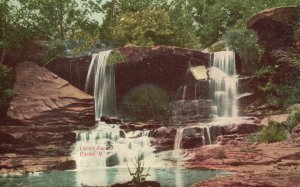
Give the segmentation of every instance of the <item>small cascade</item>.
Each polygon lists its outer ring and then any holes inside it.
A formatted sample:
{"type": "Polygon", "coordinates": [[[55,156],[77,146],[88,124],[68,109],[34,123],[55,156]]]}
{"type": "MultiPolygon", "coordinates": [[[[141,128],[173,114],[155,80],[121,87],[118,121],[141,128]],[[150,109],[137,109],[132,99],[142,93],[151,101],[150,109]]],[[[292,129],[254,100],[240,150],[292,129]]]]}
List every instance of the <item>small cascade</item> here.
{"type": "Polygon", "coordinates": [[[213,102],[216,107],[216,115],[219,117],[238,117],[237,102],[237,85],[238,81],[236,72],[235,59],[235,53],[232,51],[221,51],[219,52],[215,52],[214,55],[212,66],[210,69],[210,75],[211,81],[210,79],[211,90],[213,102]]]}
{"type": "Polygon", "coordinates": [[[153,153],[154,149],[150,144],[150,139],[148,136],[149,131],[138,131],[130,132],[126,133],[122,130],[116,125],[108,125],[102,122],[99,122],[96,129],[89,131],[77,132],[77,141],[73,150],[72,155],[76,162],[76,166],[77,170],[83,170],[101,168],[116,166],[121,167],[127,167],[127,164],[131,165],[135,160],[138,156],[142,155],[146,164],[150,164],[150,165],[158,161],[154,161],[155,158],[153,153]]]}
{"type": "Polygon", "coordinates": [[[186,98],[187,86],[185,84],[183,87],[182,97],[181,100],[186,100],[186,98]]]}
{"type": "Polygon", "coordinates": [[[208,141],[210,146],[212,143],[211,135],[210,128],[208,125],[206,128],[208,136],[208,141]]]}
{"type": "Polygon", "coordinates": [[[95,116],[96,122],[100,120],[101,116],[106,115],[110,116],[115,115],[116,98],[115,93],[115,83],[114,70],[113,66],[107,65],[108,60],[111,50],[109,51],[103,51],[98,54],[94,54],[91,61],[86,80],[85,87],[85,91],[88,93],[93,93],[95,102],[95,116]]]}
{"type": "Polygon", "coordinates": [[[176,134],[174,142],[174,150],[180,150],[181,148],[182,141],[183,137],[184,127],[179,127],[176,132],[176,134]]]}

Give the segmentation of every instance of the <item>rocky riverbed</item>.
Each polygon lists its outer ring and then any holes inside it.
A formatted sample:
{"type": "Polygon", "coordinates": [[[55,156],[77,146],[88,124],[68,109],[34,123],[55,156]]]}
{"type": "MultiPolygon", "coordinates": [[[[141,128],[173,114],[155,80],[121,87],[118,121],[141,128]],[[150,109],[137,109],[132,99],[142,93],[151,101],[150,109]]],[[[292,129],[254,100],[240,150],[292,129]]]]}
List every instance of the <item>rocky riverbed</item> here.
{"type": "Polygon", "coordinates": [[[187,150],[189,159],[186,161],[185,166],[189,168],[200,169],[207,169],[231,171],[235,173],[232,175],[218,178],[205,182],[193,185],[194,187],[203,186],[207,187],[224,186],[232,186],[236,187],[249,186],[259,186],[264,187],[269,186],[280,187],[291,186],[295,187],[300,186],[300,151],[299,132],[300,124],[293,131],[289,140],[273,143],[248,143],[245,137],[236,135],[223,136],[218,145],[208,146],[187,150]]]}

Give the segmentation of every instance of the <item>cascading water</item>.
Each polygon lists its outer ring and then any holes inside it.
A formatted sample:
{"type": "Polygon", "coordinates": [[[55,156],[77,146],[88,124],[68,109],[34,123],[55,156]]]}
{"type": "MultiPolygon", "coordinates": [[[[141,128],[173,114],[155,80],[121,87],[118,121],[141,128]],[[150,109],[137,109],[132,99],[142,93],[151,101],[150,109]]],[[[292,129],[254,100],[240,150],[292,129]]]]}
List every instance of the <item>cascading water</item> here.
{"type": "Polygon", "coordinates": [[[177,150],[181,149],[181,141],[182,143],[183,135],[184,127],[181,127],[177,129],[175,138],[174,143],[174,149],[177,150]]]}
{"type": "Polygon", "coordinates": [[[75,145],[74,150],[72,154],[76,161],[76,165],[77,170],[83,170],[92,169],[115,166],[121,167],[125,167],[135,161],[135,159],[142,155],[146,163],[150,164],[154,162],[153,159],[154,159],[153,154],[154,148],[151,147],[150,143],[150,139],[148,136],[149,131],[135,131],[126,133],[122,130],[116,125],[108,125],[103,122],[99,122],[97,128],[91,131],[77,132],[77,141],[75,145]]]}
{"type": "Polygon", "coordinates": [[[232,51],[221,51],[219,52],[215,52],[214,55],[212,66],[210,69],[211,86],[211,90],[213,102],[215,106],[216,114],[219,117],[238,117],[237,102],[237,85],[238,81],[236,72],[235,57],[235,53],[232,51]]]}
{"type": "Polygon", "coordinates": [[[114,70],[113,66],[110,66],[106,63],[108,62],[108,58],[111,52],[111,50],[107,51],[103,51],[98,54],[93,54],[92,59],[88,72],[85,85],[85,91],[89,93],[93,92],[95,103],[95,120],[98,121],[100,120],[101,116],[106,115],[110,116],[115,114],[116,109],[115,107],[116,103],[115,88],[115,83],[114,70]]]}
{"type": "MultiPolygon", "coordinates": [[[[219,51],[221,52],[216,52],[210,55],[210,59],[214,58],[211,61],[211,66],[209,69],[209,81],[205,80],[196,81],[194,88],[194,100],[206,100],[210,97],[212,101],[211,111],[213,112],[214,118],[212,122],[206,123],[199,123],[198,128],[201,128],[202,133],[201,138],[202,145],[212,144],[215,139],[212,134],[211,130],[212,126],[216,127],[234,123],[234,122],[241,122],[236,118],[238,117],[237,94],[237,90],[238,76],[236,72],[235,57],[235,53],[232,51],[219,51]],[[206,92],[208,87],[210,93],[206,92]]],[[[180,149],[181,142],[183,138],[184,127],[182,127],[177,129],[175,140],[174,149],[180,149]]],[[[186,86],[183,87],[182,99],[186,99],[187,91],[186,86]]]]}

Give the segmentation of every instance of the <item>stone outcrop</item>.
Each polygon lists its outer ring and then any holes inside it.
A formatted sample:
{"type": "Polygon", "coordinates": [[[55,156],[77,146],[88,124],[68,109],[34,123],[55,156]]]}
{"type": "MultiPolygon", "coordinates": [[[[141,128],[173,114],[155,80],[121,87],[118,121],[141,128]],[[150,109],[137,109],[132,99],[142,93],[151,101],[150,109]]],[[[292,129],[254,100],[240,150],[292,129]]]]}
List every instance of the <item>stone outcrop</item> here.
{"type": "Polygon", "coordinates": [[[11,163],[18,161],[26,170],[35,171],[49,169],[73,169],[75,166],[70,157],[70,147],[76,142],[76,137],[75,130],[86,130],[94,125],[94,110],[93,97],[79,90],[46,69],[39,66],[31,62],[24,62],[18,64],[16,68],[16,79],[14,87],[16,95],[11,102],[7,113],[9,117],[20,122],[18,125],[7,124],[0,129],[1,141],[0,148],[1,152],[0,156],[1,164],[0,168],[12,168],[11,163]]]}
{"type": "Polygon", "coordinates": [[[262,125],[267,126],[272,120],[272,122],[281,123],[286,123],[288,121],[289,115],[290,114],[280,114],[278,115],[271,115],[263,119],[261,122],[262,125]]]}
{"type": "Polygon", "coordinates": [[[189,64],[194,66],[199,65],[204,65],[208,66],[209,62],[209,54],[198,51],[171,46],[143,47],[133,46],[129,46],[116,49],[127,58],[128,63],[118,64],[115,69],[117,102],[121,101],[123,96],[136,86],[146,83],[154,84],[167,90],[170,94],[174,96],[181,85],[183,85],[189,64]]]}
{"type": "Polygon", "coordinates": [[[16,95],[11,102],[7,113],[9,117],[19,120],[24,124],[33,125],[59,125],[63,124],[76,125],[93,124],[94,118],[93,105],[93,97],[79,90],[66,81],[60,78],[46,69],[39,66],[31,62],[23,62],[25,63],[18,64],[16,68],[16,79],[14,87],[16,95]]]}
{"type": "Polygon", "coordinates": [[[176,128],[172,127],[160,127],[160,128],[153,130],[150,131],[149,136],[152,137],[151,143],[152,145],[156,150],[156,152],[164,151],[166,150],[170,150],[174,149],[174,142],[176,134],[176,128]]]}
{"type": "MultiPolygon", "coordinates": [[[[184,82],[186,78],[187,70],[190,64],[194,66],[199,65],[204,65],[208,67],[209,63],[209,54],[200,51],[170,46],[143,47],[137,46],[128,46],[124,47],[118,48],[116,50],[126,57],[127,63],[119,64],[115,65],[115,72],[116,88],[117,100],[118,104],[122,101],[122,97],[135,87],[141,84],[147,83],[150,84],[154,84],[167,90],[171,95],[175,95],[178,89],[184,82]]],[[[92,56],[82,56],[84,57],[66,58],[58,59],[45,66],[50,70],[56,74],[69,82],[78,88],[82,90],[84,89],[84,85],[90,62],[92,56]]]]}
{"type": "Polygon", "coordinates": [[[293,46],[295,40],[294,36],[295,30],[294,32],[294,27],[300,19],[300,8],[295,6],[288,7],[283,7],[268,9],[258,13],[254,16],[251,19],[248,23],[248,28],[255,30],[258,34],[259,42],[264,48],[269,50],[274,49],[289,47],[293,46]]]}
{"type": "Polygon", "coordinates": [[[21,46],[14,48],[8,48],[4,57],[4,64],[15,67],[19,62],[30,61],[36,62],[38,63],[42,62],[43,55],[45,54],[48,49],[48,43],[45,41],[33,38],[32,39],[28,39],[24,41],[20,44],[21,46]]]}
{"type": "Polygon", "coordinates": [[[79,57],[61,58],[55,60],[47,65],[46,68],[60,77],[65,80],[66,80],[74,86],[82,90],[84,90],[84,86],[85,84],[86,78],[91,60],[92,56],[83,56],[79,57]]]}

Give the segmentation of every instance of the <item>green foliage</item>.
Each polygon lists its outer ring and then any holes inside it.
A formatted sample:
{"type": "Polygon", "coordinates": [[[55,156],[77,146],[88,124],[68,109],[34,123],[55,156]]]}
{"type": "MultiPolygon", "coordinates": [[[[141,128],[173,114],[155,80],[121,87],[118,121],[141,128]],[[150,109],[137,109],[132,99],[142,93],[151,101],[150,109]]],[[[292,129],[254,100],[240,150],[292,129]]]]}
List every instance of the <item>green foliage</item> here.
{"type": "Polygon", "coordinates": [[[260,133],[259,131],[258,137],[260,142],[271,143],[281,141],[283,141],[287,139],[288,135],[286,128],[281,124],[272,121],[270,122],[269,122],[268,126],[264,127],[260,133]]]}
{"type": "Polygon", "coordinates": [[[65,56],[66,51],[66,47],[61,41],[57,40],[58,41],[50,42],[49,44],[47,52],[43,55],[42,61],[41,63],[45,66],[50,63],[57,58],[65,56]]]}
{"type": "Polygon", "coordinates": [[[249,19],[256,13],[265,9],[275,7],[296,5],[300,6],[299,0],[274,0],[270,1],[256,0],[246,0],[242,1],[238,0],[225,0],[221,1],[217,0],[205,0],[201,1],[195,0],[188,0],[189,4],[193,7],[193,15],[194,19],[197,24],[197,33],[200,38],[201,43],[206,47],[207,47],[218,41],[223,37],[225,33],[232,30],[236,31],[240,31],[242,33],[246,32],[247,27],[246,26],[249,19]]]}
{"type": "Polygon", "coordinates": [[[253,133],[255,134],[250,134],[245,137],[245,141],[248,143],[253,143],[260,142],[260,140],[258,134],[259,133],[253,133]]]}
{"type": "Polygon", "coordinates": [[[282,107],[283,110],[287,109],[290,106],[296,103],[300,103],[300,78],[296,77],[297,75],[294,75],[292,71],[288,72],[291,74],[286,74],[286,70],[282,72],[278,72],[273,66],[268,66],[267,68],[259,70],[257,74],[261,77],[265,76],[269,80],[264,84],[262,84],[258,86],[260,91],[266,96],[265,98],[267,102],[267,104],[271,107],[278,107],[276,108],[282,107]]]}
{"type": "Polygon", "coordinates": [[[229,30],[223,35],[223,39],[227,45],[228,46],[233,50],[239,54],[243,63],[242,64],[242,68],[244,72],[245,73],[249,74],[253,74],[255,69],[257,69],[257,68],[259,64],[258,63],[260,60],[262,56],[263,52],[262,48],[258,45],[256,35],[255,33],[248,30],[247,31],[241,30],[229,30]]]}
{"type": "Polygon", "coordinates": [[[133,178],[132,179],[133,184],[138,187],[142,187],[142,182],[145,181],[146,177],[150,175],[149,172],[150,168],[148,168],[148,172],[147,170],[146,174],[143,174],[144,170],[144,162],[142,162],[143,158],[143,156],[142,154],[136,158],[135,159],[135,166],[136,164],[135,172],[133,172],[129,169],[128,165],[127,167],[130,174],[133,178]]]}
{"type": "Polygon", "coordinates": [[[166,91],[153,85],[145,84],[135,88],[127,94],[124,98],[123,103],[125,111],[137,118],[140,119],[146,120],[156,118],[162,118],[167,117],[168,113],[168,107],[169,97],[166,91]]]}
{"type": "Polygon", "coordinates": [[[14,78],[14,74],[13,69],[7,66],[1,65],[0,66],[0,83],[1,81],[0,88],[0,116],[2,116],[6,114],[6,112],[8,105],[10,101],[14,96],[15,95],[15,91],[12,89],[14,78]]]}
{"type": "Polygon", "coordinates": [[[144,1],[132,0],[127,1],[123,0],[116,0],[116,15],[113,14],[111,1],[107,3],[102,7],[106,12],[101,30],[105,43],[115,46],[122,46],[128,44],[147,46],[160,45],[162,44],[167,45],[175,45],[183,47],[200,48],[199,39],[195,32],[196,28],[192,15],[192,7],[185,4],[185,1],[173,1],[167,2],[160,0],[148,0],[144,1]]]}
{"type": "Polygon", "coordinates": [[[263,66],[256,70],[255,75],[259,77],[272,75],[272,74],[276,73],[275,67],[270,65],[266,66],[263,66]]]}
{"type": "Polygon", "coordinates": [[[109,55],[108,62],[109,65],[112,65],[120,63],[127,63],[127,59],[125,55],[121,54],[120,52],[116,50],[117,51],[114,51],[109,55]]]}
{"type": "Polygon", "coordinates": [[[141,12],[128,12],[123,14],[117,18],[117,25],[112,28],[112,39],[121,45],[130,44],[146,46],[150,46],[167,43],[170,39],[173,33],[170,18],[166,10],[153,8],[155,9],[145,10],[141,12]]]}

